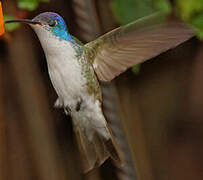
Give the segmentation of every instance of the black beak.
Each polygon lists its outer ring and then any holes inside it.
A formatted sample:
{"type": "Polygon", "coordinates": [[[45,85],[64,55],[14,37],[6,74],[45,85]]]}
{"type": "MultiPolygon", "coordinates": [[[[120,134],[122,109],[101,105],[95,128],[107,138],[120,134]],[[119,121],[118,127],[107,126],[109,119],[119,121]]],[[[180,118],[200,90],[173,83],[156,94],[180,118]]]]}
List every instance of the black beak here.
{"type": "Polygon", "coordinates": [[[26,19],[19,19],[15,20],[8,20],[4,22],[7,23],[21,23],[30,24],[37,25],[35,24],[41,25],[41,23],[39,21],[26,19]]]}

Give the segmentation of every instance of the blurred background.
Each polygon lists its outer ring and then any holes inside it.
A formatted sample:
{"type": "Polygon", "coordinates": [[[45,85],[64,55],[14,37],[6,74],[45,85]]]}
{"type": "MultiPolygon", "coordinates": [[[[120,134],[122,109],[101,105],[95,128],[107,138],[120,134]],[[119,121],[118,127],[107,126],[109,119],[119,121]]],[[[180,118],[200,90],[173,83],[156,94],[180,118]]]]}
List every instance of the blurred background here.
{"type": "Polygon", "coordinates": [[[107,160],[101,167],[93,170],[87,174],[83,174],[81,170],[81,163],[75,141],[70,117],[66,117],[62,110],[54,109],[53,105],[57,97],[48,76],[45,57],[37,37],[28,26],[16,24],[6,25],[7,33],[0,40],[0,179],[5,180],[124,180],[161,180],[165,179],[182,180],[202,180],[203,174],[203,85],[202,81],[203,73],[203,45],[201,41],[203,34],[203,0],[177,0],[171,1],[165,0],[30,0],[11,0],[2,2],[6,19],[25,18],[32,18],[41,12],[50,11],[56,12],[62,15],[67,23],[68,29],[72,34],[85,43],[95,39],[100,35],[120,25],[126,24],[141,17],[148,15],[156,11],[161,11],[166,15],[174,16],[192,25],[196,31],[197,36],[174,49],[131,69],[124,73],[108,84],[102,84],[105,114],[116,138],[124,154],[126,164],[122,167],[117,167],[111,160],[107,160]]]}

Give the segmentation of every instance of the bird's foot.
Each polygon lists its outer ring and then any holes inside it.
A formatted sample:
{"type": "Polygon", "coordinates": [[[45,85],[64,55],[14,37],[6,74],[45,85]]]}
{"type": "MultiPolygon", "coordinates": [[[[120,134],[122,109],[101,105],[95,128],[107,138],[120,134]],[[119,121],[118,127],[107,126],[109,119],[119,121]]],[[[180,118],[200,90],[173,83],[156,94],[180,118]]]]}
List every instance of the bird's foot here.
{"type": "Polygon", "coordinates": [[[64,110],[65,114],[71,116],[71,110],[69,106],[65,106],[67,107],[64,107],[64,110]]]}
{"type": "Polygon", "coordinates": [[[63,102],[58,98],[55,103],[54,106],[56,108],[63,108],[63,102]]]}

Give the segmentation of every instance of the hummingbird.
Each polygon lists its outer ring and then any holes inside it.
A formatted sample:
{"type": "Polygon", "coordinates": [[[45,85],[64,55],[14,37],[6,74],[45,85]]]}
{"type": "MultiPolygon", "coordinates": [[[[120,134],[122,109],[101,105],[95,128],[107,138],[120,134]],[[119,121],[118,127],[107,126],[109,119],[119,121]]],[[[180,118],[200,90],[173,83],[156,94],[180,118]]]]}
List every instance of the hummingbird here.
{"type": "Polygon", "coordinates": [[[6,23],[12,23],[17,22],[29,24],[36,33],[42,46],[46,57],[49,75],[54,88],[58,96],[54,106],[57,108],[63,108],[65,113],[72,117],[73,125],[80,152],[84,163],[84,172],[87,172],[96,167],[100,166],[109,157],[119,164],[123,164],[123,158],[122,153],[107,123],[102,110],[102,94],[99,82],[108,82],[134,65],[141,63],[177,46],[187,40],[191,38],[194,34],[193,30],[188,26],[180,22],[175,22],[167,21],[161,22],[156,13],[133,22],[124,26],[119,27],[105,34],[93,41],[86,44],[81,43],[79,40],[70,34],[64,20],[59,14],[52,12],[45,12],[40,14],[31,20],[27,19],[19,19],[7,21],[6,23]]]}

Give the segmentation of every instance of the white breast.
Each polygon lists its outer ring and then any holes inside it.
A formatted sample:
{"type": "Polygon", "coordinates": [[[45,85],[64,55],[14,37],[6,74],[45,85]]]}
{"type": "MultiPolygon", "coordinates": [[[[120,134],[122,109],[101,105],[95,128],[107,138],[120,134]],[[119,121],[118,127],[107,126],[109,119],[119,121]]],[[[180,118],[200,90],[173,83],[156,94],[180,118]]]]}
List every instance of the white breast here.
{"type": "Polygon", "coordinates": [[[77,58],[76,57],[76,53],[72,46],[65,41],[64,42],[60,41],[58,45],[60,49],[61,54],[60,52],[57,56],[55,55],[49,55],[51,54],[46,55],[48,64],[49,74],[52,82],[55,89],[58,94],[59,98],[61,97],[65,102],[63,103],[71,106],[71,105],[75,106],[75,101],[80,98],[81,94],[83,94],[84,89],[86,80],[85,79],[82,75],[82,70],[77,58]]]}
{"type": "Polygon", "coordinates": [[[34,30],[35,30],[38,36],[44,50],[46,56],[48,67],[50,78],[55,89],[59,97],[65,101],[64,104],[69,106],[74,105],[75,107],[75,103],[79,97],[83,94],[84,94],[85,90],[86,79],[82,76],[82,68],[80,65],[76,56],[76,52],[73,46],[70,42],[64,40],[60,40],[55,37],[50,33],[49,32],[48,34],[46,30],[39,29],[35,26],[34,30]]]}

